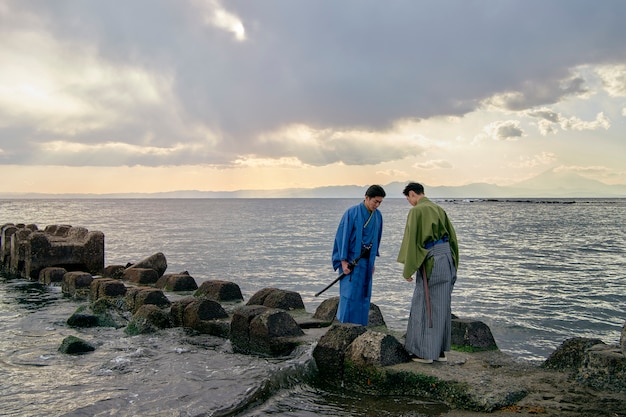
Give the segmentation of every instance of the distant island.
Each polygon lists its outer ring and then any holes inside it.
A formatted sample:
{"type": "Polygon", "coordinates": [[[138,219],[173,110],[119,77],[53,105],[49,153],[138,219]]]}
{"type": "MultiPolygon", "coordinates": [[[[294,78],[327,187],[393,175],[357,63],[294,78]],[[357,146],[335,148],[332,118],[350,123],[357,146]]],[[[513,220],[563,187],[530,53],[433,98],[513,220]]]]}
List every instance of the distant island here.
{"type": "MultiPolygon", "coordinates": [[[[574,174],[557,173],[548,171],[536,177],[508,186],[501,186],[485,183],[476,183],[459,186],[430,186],[424,182],[427,197],[443,199],[491,199],[514,198],[518,199],[529,198],[626,198],[626,184],[612,185],[593,180],[574,174]]],[[[275,190],[202,191],[198,190],[184,190],[150,193],[145,193],[71,194],[31,193],[26,191],[22,193],[0,193],[0,199],[35,199],[54,198],[75,199],[88,198],[92,199],[103,198],[113,199],[118,198],[358,198],[362,197],[368,184],[360,185],[331,186],[312,188],[295,188],[275,190]]],[[[387,193],[387,198],[403,198],[402,191],[408,181],[382,184],[387,193]]]]}

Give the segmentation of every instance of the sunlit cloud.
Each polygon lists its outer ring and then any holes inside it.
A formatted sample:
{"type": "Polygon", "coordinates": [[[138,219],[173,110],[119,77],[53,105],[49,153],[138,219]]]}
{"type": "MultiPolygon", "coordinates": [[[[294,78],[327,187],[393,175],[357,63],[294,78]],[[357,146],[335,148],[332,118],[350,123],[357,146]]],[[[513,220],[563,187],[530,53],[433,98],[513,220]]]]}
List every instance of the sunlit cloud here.
{"type": "Polygon", "coordinates": [[[202,12],[204,23],[232,33],[237,41],[242,41],[246,40],[246,32],[243,23],[238,16],[230,12],[217,0],[193,0],[194,5],[202,12]]]}
{"type": "Polygon", "coordinates": [[[264,144],[264,149],[277,157],[282,157],[286,155],[295,155],[302,163],[318,166],[340,162],[349,165],[372,165],[422,154],[424,150],[421,139],[415,135],[408,135],[395,130],[379,132],[375,131],[318,129],[300,124],[285,126],[278,130],[258,135],[259,143],[264,144]]]}
{"type": "Polygon", "coordinates": [[[559,130],[557,126],[553,123],[547,120],[540,120],[537,124],[539,131],[542,136],[546,136],[549,134],[556,134],[559,130]]]}
{"type": "Polygon", "coordinates": [[[609,129],[611,125],[609,118],[605,116],[603,112],[597,114],[596,119],[592,121],[584,121],[574,116],[567,118],[556,112],[546,108],[543,108],[535,110],[527,111],[526,114],[531,117],[542,119],[537,123],[540,133],[545,136],[550,133],[556,133],[559,127],[563,130],[575,130],[579,131],[586,130],[609,129]]]}
{"type": "Polygon", "coordinates": [[[562,117],[558,113],[548,108],[543,107],[536,109],[527,111],[526,114],[531,117],[534,117],[542,119],[552,123],[558,123],[562,117]]]}
{"type": "Polygon", "coordinates": [[[3,117],[34,124],[40,132],[74,135],[103,128],[128,119],[137,107],[156,107],[170,96],[170,82],[143,69],[127,65],[111,65],[99,59],[94,49],[78,42],[72,43],[58,42],[42,33],[28,32],[18,32],[6,37],[0,45],[0,54],[6,58],[0,68],[0,125],[3,117]],[[23,54],[19,47],[23,44],[31,45],[31,54],[23,54]]]}
{"type": "Polygon", "coordinates": [[[508,120],[506,121],[498,121],[491,123],[484,127],[484,131],[487,135],[493,139],[498,140],[516,140],[526,135],[520,126],[520,122],[516,120],[508,120]]]}
{"type": "Polygon", "coordinates": [[[441,168],[445,169],[452,168],[453,166],[450,162],[443,160],[430,160],[432,161],[428,161],[419,163],[416,163],[412,166],[415,168],[431,170],[432,169],[437,169],[441,168]]]}
{"type": "Polygon", "coordinates": [[[597,75],[599,75],[606,90],[609,95],[620,97],[626,96],[626,65],[614,65],[610,66],[600,66],[596,68],[597,75]]]}
{"type": "Polygon", "coordinates": [[[122,154],[139,155],[144,155],[165,156],[181,152],[183,150],[194,150],[200,147],[196,144],[182,144],[180,143],[167,147],[140,146],[126,143],[114,142],[95,144],[87,144],[74,142],[60,141],[43,142],[38,145],[41,151],[52,153],[61,153],[66,154],[70,153],[77,154],[86,153],[113,152],[122,154]]]}
{"type": "Polygon", "coordinates": [[[561,120],[560,125],[563,130],[575,130],[579,131],[586,130],[609,129],[611,124],[609,119],[602,112],[597,115],[595,120],[591,121],[583,121],[576,117],[572,117],[568,119],[561,120]]]}
{"type": "Polygon", "coordinates": [[[573,172],[580,173],[597,174],[610,172],[608,168],[601,166],[570,166],[562,165],[554,168],[554,172],[573,172]]]}
{"type": "Polygon", "coordinates": [[[275,159],[267,158],[259,158],[251,155],[249,156],[242,156],[234,160],[233,164],[238,167],[255,167],[253,168],[262,167],[279,167],[291,167],[289,168],[298,167],[302,167],[306,165],[296,158],[292,157],[284,157],[275,159]]]}
{"type": "Polygon", "coordinates": [[[382,175],[393,178],[406,178],[407,176],[408,175],[406,171],[395,169],[389,169],[387,170],[380,170],[376,171],[376,174],[382,175]]]}
{"type": "Polygon", "coordinates": [[[543,137],[549,134],[555,134],[559,131],[558,124],[562,119],[561,115],[559,113],[548,108],[543,107],[541,108],[526,111],[525,113],[528,117],[541,119],[537,123],[538,130],[543,137]]]}

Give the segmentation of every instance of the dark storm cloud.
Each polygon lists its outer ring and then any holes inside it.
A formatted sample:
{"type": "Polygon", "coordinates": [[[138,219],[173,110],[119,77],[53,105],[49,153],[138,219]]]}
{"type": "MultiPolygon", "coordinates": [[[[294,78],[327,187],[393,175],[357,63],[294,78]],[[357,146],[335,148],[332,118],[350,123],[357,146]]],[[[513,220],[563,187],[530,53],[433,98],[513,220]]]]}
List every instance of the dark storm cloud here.
{"type": "MultiPolygon", "coordinates": [[[[75,91],[71,93],[106,109],[116,105],[126,117],[117,124],[70,137],[43,134],[40,126],[31,126],[29,141],[64,141],[94,144],[117,142],[154,148],[154,152],[137,153],[130,149],[112,147],[95,149],[82,160],[104,164],[144,164],[148,165],[205,163],[226,164],[238,155],[253,154],[259,157],[294,157],[315,165],[342,161],[348,164],[378,163],[422,151],[391,143],[367,152],[357,139],[329,146],[322,135],[314,145],[281,147],[258,141],[258,135],[294,124],[304,124],[314,129],[383,131],[400,119],[419,119],[439,115],[463,115],[494,94],[516,92],[501,104],[514,111],[548,104],[587,91],[583,79],[571,78],[569,70],[577,65],[626,62],[626,30],[622,20],[626,13],[626,2],[616,0],[551,2],[503,1],[351,1],[225,0],[220,6],[240,19],[246,29],[246,40],[238,41],[232,33],[205,22],[216,2],[151,0],[117,2],[74,0],[9,1],[8,14],[0,15],[6,32],[20,27],[41,30],[59,41],[92,44],[101,60],[114,67],[139,68],[168,80],[172,92],[167,102],[150,105],[132,100],[121,105],[107,99],[103,91],[75,91]],[[192,133],[180,127],[199,126],[192,133]]],[[[9,137],[9,131],[18,127],[0,122],[1,149],[21,160],[40,161],[44,156],[19,156],[24,138],[9,137]]],[[[54,163],[71,163],[61,155],[54,163]]],[[[73,158],[72,164],[81,164],[81,158],[73,158]]],[[[515,131],[501,134],[516,136],[515,131]]],[[[117,94],[125,88],[119,84],[117,94]]]]}

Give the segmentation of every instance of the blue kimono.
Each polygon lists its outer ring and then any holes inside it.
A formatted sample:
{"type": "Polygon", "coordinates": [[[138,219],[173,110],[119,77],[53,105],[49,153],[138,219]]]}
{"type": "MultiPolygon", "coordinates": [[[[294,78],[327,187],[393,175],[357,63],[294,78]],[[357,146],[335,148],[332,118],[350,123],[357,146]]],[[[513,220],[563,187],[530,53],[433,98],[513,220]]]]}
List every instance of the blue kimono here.
{"type": "Polygon", "coordinates": [[[362,249],[366,246],[371,245],[369,256],[361,258],[351,273],[340,281],[340,299],[337,314],[337,318],[340,322],[367,325],[371,296],[373,271],[375,262],[382,236],[383,219],[379,210],[374,210],[371,215],[363,202],[346,210],[340,222],[335,236],[332,260],[334,271],[339,269],[339,273],[343,273],[342,269],[341,260],[346,260],[350,263],[361,254],[362,249]]]}

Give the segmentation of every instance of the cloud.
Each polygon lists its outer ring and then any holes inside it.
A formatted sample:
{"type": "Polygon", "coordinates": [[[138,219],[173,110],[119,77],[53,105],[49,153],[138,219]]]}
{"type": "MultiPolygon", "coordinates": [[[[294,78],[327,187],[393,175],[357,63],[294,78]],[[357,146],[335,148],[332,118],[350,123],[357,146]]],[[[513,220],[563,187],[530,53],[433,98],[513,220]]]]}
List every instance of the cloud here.
{"type": "Polygon", "coordinates": [[[196,144],[188,144],[176,143],[168,147],[142,146],[119,142],[88,144],[61,141],[43,142],[37,146],[40,151],[35,155],[43,155],[36,162],[40,164],[57,164],[70,159],[77,162],[68,165],[110,165],[113,160],[120,161],[124,165],[139,165],[141,160],[162,160],[166,161],[173,155],[181,154],[190,155],[199,150],[200,146],[196,144]]]}
{"type": "MultiPolygon", "coordinates": [[[[551,105],[591,93],[591,84],[576,68],[601,65],[598,73],[610,94],[624,94],[624,68],[608,64],[626,61],[622,16],[626,15],[626,4],[571,0],[566,8],[551,2],[538,9],[516,1],[491,4],[401,1],[393,5],[371,0],[346,2],[274,0],[262,3],[238,0],[132,0],[121,6],[115,2],[33,1],[8,0],[0,5],[0,53],[5,58],[0,70],[0,138],[4,152],[0,156],[0,163],[121,166],[206,164],[220,166],[239,166],[243,164],[374,165],[424,154],[426,147],[419,138],[421,133],[401,134],[395,127],[400,120],[427,120],[442,116],[460,117],[489,106],[510,112],[551,105]],[[602,21],[602,30],[589,23],[602,21]]],[[[512,140],[525,135],[521,123],[510,120],[489,125],[486,131],[495,140],[512,140]]],[[[573,116],[559,121],[560,129],[609,128],[608,116],[587,123],[573,116]]],[[[557,124],[544,115],[538,125],[543,133],[555,132],[557,124]]]]}
{"type": "Polygon", "coordinates": [[[127,66],[113,66],[99,60],[95,51],[81,44],[62,44],[36,33],[19,33],[5,39],[0,46],[0,53],[8,59],[0,68],[0,125],[12,124],[31,125],[40,134],[71,136],[106,130],[111,126],[136,123],[142,115],[138,110],[157,112],[171,97],[171,81],[137,67],[127,66]],[[31,53],[37,58],[17,52],[21,43],[31,44],[31,53]]]}
{"type": "Polygon", "coordinates": [[[421,169],[428,169],[426,170],[442,168],[446,169],[454,167],[453,166],[450,162],[443,160],[430,160],[432,161],[428,161],[420,163],[414,163],[413,167],[421,169]]]}
{"type": "Polygon", "coordinates": [[[498,93],[481,102],[487,108],[492,107],[515,111],[520,111],[543,105],[557,103],[571,96],[581,96],[587,94],[589,91],[585,84],[585,79],[578,77],[575,77],[563,80],[557,79],[543,81],[543,82],[535,80],[525,82],[518,86],[519,90],[510,92],[498,93]]]}
{"type": "Polygon", "coordinates": [[[550,152],[541,152],[541,153],[528,157],[524,156],[520,156],[518,162],[512,164],[513,167],[522,168],[532,168],[536,167],[549,165],[557,161],[557,157],[554,153],[550,152]]]}
{"type": "Polygon", "coordinates": [[[376,171],[376,174],[379,174],[387,177],[396,178],[406,178],[408,175],[406,171],[394,169],[389,169],[387,170],[382,170],[376,171]]]}
{"type": "Polygon", "coordinates": [[[259,136],[257,152],[264,151],[266,156],[281,158],[292,154],[305,164],[317,166],[329,165],[340,162],[346,165],[375,165],[379,163],[391,161],[422,154],[425,149],[420,138],[403,134],[398,130],[380,132],[357,130],[346,130],[314,129],[305,125],[293,125],[259,136]]]}
{"type": "Polygon", "coordinates": [[[498,140],[516,140],[521,137],[525,136],[524,132],[520,126],[520,122],[516,120],[508,120],[506,121],[499,121],[491,123],[484,127],[484,131],[487,135],[493,139],[498,140]]]}
{"type": "Polygon", "coordinates": [[[549,134],[556,134],[559,130],[554,123],[544,119],[545,120],[540,120],[537,125],[540,133],[542,136],[546,136],[549,134]]]}
{"type": "Polygon", "coordinates": [[[196,6],[203,17],[205,23],[232,33],[237,41],[244,41],[246,38],[245,28],[241,20],[234,14],[224,8],[220,1],[216,0],[193,0],[192,3],[196,6]]]}
{"type": "Polygon", "coordinates": [[[556,133],[559,127],[563,130],[574,130],[578,131],[603,129],[608,130],[611,125],[609,118],[605,116],[603,112],[598,113],[594,121],[584,121],[574,116],[568,118],[554,111],[547,108],[541,108],[535,110],[527,111],[526,115],[533,118],[539,118],[538,127],[541,134],[545,136],[550,133],[556,133]]]}
{"type": "Polygon", "coordinates": [[[242,167],[287,167],[291,168],[296,167],[301,167],[305,165],[298,159],[292,157],[272,158],[257,158],[253,155],[243,155],[234,161],[234,165],[242,167]]]}
{"type": "Polygon", "coordinates": [[[527,110],[526,114],[531,117],[539,118],[551,123],[558,123],[561,119],[560,114],[546,107],[528,111],[527,110]]]}
{"type": "Polygon", "coordinates": [[[602,112],[597,115],[595,120],[591,121],[583,121],[576,117],[572,117],[568,119],[564,119],[560,121],[560,125],[563,130],[576,130],[580,131],[585,130],[609,129],[610,125],[610,120],[602,112]]]}
{"type": "Polygon", "coordinates": [[[598,166],[571,166],[561,165],[561,166],[554,168],[554,172],[560,173],[561,172],[589,173],[605,173],[608,171],[606,167],[598,166]]]}
{"type": "Polygon", "coordinates": [[[626,97],[626,64],[621,65],[603,65],[596,68],[597,73],[601,79],[604,87],[609,94],[609,95],[617,97],[626,97]]]}

